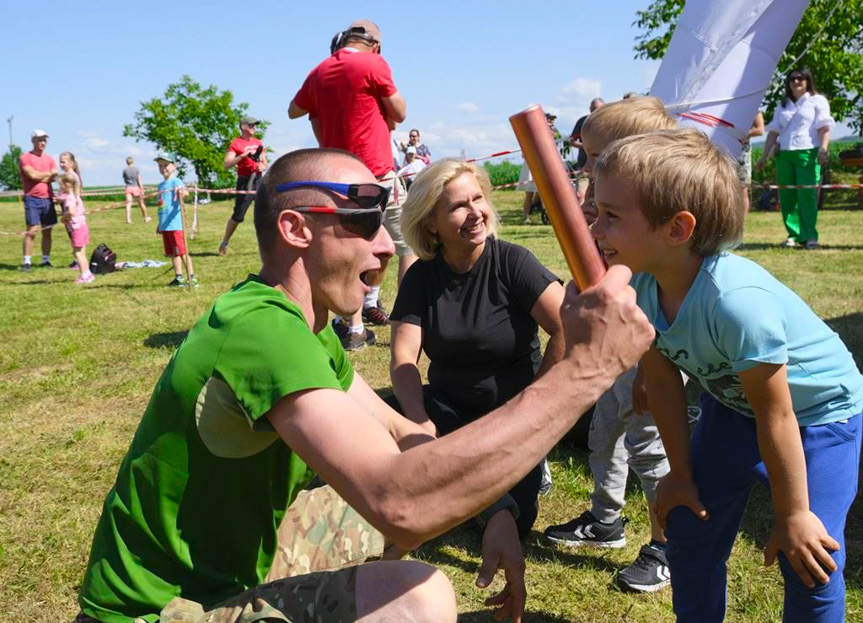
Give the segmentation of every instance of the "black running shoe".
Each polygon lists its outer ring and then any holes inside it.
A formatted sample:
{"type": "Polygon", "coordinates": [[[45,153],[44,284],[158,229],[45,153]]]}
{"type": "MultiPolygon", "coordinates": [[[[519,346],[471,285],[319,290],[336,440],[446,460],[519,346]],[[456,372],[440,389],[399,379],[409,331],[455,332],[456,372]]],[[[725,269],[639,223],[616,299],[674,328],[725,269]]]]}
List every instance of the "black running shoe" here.
{"type": "Polygon", "coordinates": [[[620,586],[625,589],[636,592],[655,592],[669,585],[671,576],[665,551],[651,543],[642,547],[637,558],[631,565],[620,571],[617,580],[620,586]]]}
{"type": "Polygon", "coordinates": [[[48,260],[43,260],[39,265],[40,268],[54,268],[53,264],[48,260]]]}
{"type": "Polygon", "coordinates": [[[544,531],[545,537],[553,543],[574,547],[585,546],[616,549],[623,548],[626,544],[624,528],[627,519],[621,517],[609,524],[602,523],[595,518],[589,510],[578,517],[565,524],[550,526],[544,531]]]}

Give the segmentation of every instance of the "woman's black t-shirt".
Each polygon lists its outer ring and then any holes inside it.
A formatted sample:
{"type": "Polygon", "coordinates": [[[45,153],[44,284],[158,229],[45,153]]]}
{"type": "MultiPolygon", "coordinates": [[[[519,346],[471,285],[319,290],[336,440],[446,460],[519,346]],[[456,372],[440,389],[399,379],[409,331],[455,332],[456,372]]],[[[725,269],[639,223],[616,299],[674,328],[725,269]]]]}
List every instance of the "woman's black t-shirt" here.
{"type": "Polygon", "coordinates": [[[474,417],[484,414],[502,404],[524,389],[534,378],[542,359],[537,324],[530,313],[538,298],[557,277],[543,266],[530,251],[522,247],[489,237],[480,258],[468,273],[454,273],[439,252],[433,260],[415,262],[404,276],[390,319],[420,326],[423,331],[422,347],[430,362],[428,373],[429,383],[451,401],[454,407],[470,412],[474,417]]]}

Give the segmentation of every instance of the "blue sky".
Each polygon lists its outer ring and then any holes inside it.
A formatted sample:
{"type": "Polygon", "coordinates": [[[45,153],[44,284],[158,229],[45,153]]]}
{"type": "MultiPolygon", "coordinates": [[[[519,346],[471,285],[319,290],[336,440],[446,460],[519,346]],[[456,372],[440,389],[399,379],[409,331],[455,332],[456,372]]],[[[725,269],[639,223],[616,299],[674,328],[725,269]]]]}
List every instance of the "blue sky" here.
{"type": "Polygon", "coordinates": [[[160,95],[186,73],[202,84],[231,90],[239,101],[249,102],[251,113],[272,123],[264,140],[278,154],[315,143],[306,119],[288,121],[286,107],[309,71],[327,55],[331,36],[357,18],[371,18],[382,28],[383,54],[408,105],[408,120],[396,133],[405,136],[411,127],[419,127],[434,157],[464,154],[471,158],[518,147],[507,118],[533,102],[559,114],[558,129],[567,133],[594,96],[615,100],[630,90],[647,91],[660,63],[633,59],[635,11],[649,6],[649,0],[618,0],[614,2],[545,2],[532,5],[521,2],[344,2],[268,2],[179,1],[172,3],[50,2],[14,3],[3,11],[4,54],[0,55],[2,143],[8,142],[7,118],[13,114],[13,142],[29,149],[29,132],[36,127],[50,133],[49,153],[71,150],[78,158],[86,185],[118,184],[126,155],[134,155],[146,182],[157,181],[153,146],[122,137],[123,124],[132,122],[140,102],[160,95]]]}

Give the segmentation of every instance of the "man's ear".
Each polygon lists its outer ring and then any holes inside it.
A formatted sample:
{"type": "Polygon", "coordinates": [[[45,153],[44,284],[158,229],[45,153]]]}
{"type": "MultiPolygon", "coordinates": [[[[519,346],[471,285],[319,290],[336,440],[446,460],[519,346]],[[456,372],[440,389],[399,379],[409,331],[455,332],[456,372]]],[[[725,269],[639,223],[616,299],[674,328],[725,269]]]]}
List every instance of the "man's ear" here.
{"type": "Polygon", "coordinates": [[[294,248],[308,248],[313,237],[312,233],[304,215],[293,210],[284,210],[279,215],[277,221],[277,225],[279,236],[283,243],[294,248]]]}
{"type": "Polygon", "coordinates": [[[667,237],[670,244],[675,245],[687,244],[692,238],[697,222],[695,217],[690,211],[682,211],[675,214],[666,225],[667,237]]]}

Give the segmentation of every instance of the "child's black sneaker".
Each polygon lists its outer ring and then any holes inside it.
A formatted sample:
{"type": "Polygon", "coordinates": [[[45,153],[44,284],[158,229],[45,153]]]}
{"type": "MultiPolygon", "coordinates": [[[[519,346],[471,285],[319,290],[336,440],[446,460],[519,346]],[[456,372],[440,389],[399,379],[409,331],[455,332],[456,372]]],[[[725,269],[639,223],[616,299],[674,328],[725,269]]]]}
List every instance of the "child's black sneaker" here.
{"type": "Polygon", "coordinates": [[[545,537],[553,543],[574,547],[587,546],[617,549],[626,546],[624,527],[628,520],[622,517],[609,524],[601,522],[588,510],[578,517],[565,524],[550,526],[544,531],[545,537]]]}
{"type": "Polygon", "coordinates": [[[172,281],[168,283],[168,287],[181,287],[186,285],[186,281],[184,277],[180,276],[176,276],[172,281]]]}
{"type": "Polygon", "coordinates": [[[642,547],[637,558],[632,564],[620,571],[617,580],[620,586],[627,590],[637,592],[655,592],[669,585],[671,576],[665,551],[661,548],[652,543],[642,547]]]}

